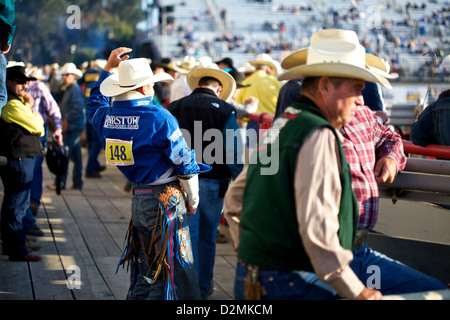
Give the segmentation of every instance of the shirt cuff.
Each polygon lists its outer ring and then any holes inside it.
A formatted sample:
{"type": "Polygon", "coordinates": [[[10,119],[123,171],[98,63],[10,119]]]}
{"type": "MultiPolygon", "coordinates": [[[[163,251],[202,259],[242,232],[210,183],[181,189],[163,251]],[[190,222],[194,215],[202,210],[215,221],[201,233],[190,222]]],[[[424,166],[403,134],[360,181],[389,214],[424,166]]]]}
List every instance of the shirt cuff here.
{"type": "Polygon", "coordinates": [[[353,299],[357,297],[363,290],[365,286],[359,279],[350,267],[348,265],[340,271],[338,271],[333,275],[325,281],[338,293],[338,295],[345,299],[353,299]]]}

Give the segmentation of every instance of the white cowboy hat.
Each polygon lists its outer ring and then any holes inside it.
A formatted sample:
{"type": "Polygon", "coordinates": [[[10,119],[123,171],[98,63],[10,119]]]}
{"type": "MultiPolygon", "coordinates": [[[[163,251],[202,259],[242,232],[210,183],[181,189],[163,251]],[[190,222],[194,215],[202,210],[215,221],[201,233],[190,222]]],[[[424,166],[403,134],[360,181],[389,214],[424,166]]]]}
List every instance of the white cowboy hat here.
{"type": "Polygon", "coordinates": [[[283,68],[289,69],[278,76],[278,80],[289,80],[323,76],[353,78],[378,83],[389,89],[392,88],[389,82],[380,72],[369,69],[366,60],[366,55],[364,47],[360,44],[356,32],[349,30],[329,29],[325,29],[316,32],[312,35],[309,47],[298,51],[286,57],[281,64],[283,68]]]}
{"type": "Polygon", "coordinates": [[[211,77],[217,79],[222,85],[222,90],[219,96],[220,99],[227,101],[233,94],[236,88],[236,83],[233,77],[228,73],[220,69],[214,63],[211,67],[199,68],[193,70],[187,74],[187,82],[191,90],[194,90],[198,85],[200,79],[204,77],[211,77]]]}
{"type": "Polygon", "coordinates": [[[27,69],[27,72],[28,76],[33,77],[39,80],[45,80],[46,77],[45,76],[41,68],[40,68],[36,66],[32,66],[34,67],[27,69]]]}
{"type": "Polygon", "coordinates": [[[252,73],[257,70],[256,69],[256,68],[248,62],[246,62],[242,67],[238,68],[238,71],[245,74],[248,73],[252,73]]]}
{"type": "Polygon", "coordinates": [[[83,74],[82,71],[77,68],[74,63],[67,63],[60,69],[60,73],[63,75],[66,74],[73,74],[77,76],[79,78],[81,78],[83,74]]]}
{"type": "Polygon", "coordinates": [[[217,64],[212,61],[211,57],[207,56],[203,56],[199,58],[196,64],[196,67],[194,68],[203,68],[219,66],[217,64]]]}
{"type": "Polygon", "coordinates": [[[168,82],[173,81],[173,77],[165,72],[158,73],[154,75],[146,58],[135,58],[120,62],[118,69],[118,72],[111,75],[102,82],[100,86],[100,91],[104,96],[111,97],[116,96],[141,87],[148,84],[158,82],[168,82]]]}
{"type": "Polygon", "coordinates": [[[263,53],[258,55],[257,56],[255,60],[248,61],[249,63],[250,64],[254,66],[259,65],[267,65],[271,67],[271,75],[276,76],[277,76],[279,69],[279,68],[276,61],[271,57],[267,54],[263,53]]]}

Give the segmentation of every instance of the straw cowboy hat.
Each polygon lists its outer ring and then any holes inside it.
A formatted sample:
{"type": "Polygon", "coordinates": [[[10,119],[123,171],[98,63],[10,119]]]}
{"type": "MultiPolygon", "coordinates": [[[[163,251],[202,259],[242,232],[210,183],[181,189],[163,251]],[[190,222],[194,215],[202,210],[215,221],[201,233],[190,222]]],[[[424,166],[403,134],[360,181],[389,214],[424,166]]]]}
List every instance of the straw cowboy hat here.
{"type": "Polygon", "coordinates": [[[366,53],[366,64],[369,69],[378,73],[386,78],[390,79],[394,79],[398,78],[399,75],[396,73],[390,73],[390,67],[389,63],[385,60],[379,58],[374,55],[366,53]]]}
{"type": "Polygon", "coordinates": [[[100,91],[104,96],[111,97],[116,96],[141,87],[148,84],[158,82],[168,82],[173,81],[173,77],[165,72],[158,73],[154,75],[146,58],[136,58],[123,61],[119,64],[118,71],[107,78],[100,84],[100,91]]]}
{"type": "Polygon", "coordinates": [[[328,76],[333,77],[342,77],[360,79],[381,84],[385,87],[390,89],[392,88],[388,80],[378,71],[374,71],[368,67],[366,60],[372,61],[376,61],[374,56],[368,59],[364,47],[360,44],[356,33],[350,30],[327,29],[316,32],[312,35],[309,47],[298,51],[286,57],[281,64],[283,68],[288,69],[277,77],[280,80],[285,80],[300,79],[308,77],[328,76]]]}
{"type": "Polygon", "coordinates": [[[246,62],[242,67],[238,68],[238,71],[244,74],[252,73],[256,71],[256,68],[248,62],[246,62]]]}
{"type": "Polygon", "coordinates": [[[185,75],[195,68],[196,66],[197,68],[197,62],[194,56],[192,56],[188,55],[187,57],[186,55],[181,63],[179,62],[172,66],[175,70],[176,71],[180,73],[185,75]]]}
{"type": "Polygon", "coordinates": [[[82,71],[77,68],[74,63],[67,63],[63,65],[63,66],[60,70],[60,72],[62,75],[67,74],[73,74],[77,76],[75,77],[81,78],[83,74],[82,71]]]}
{"type": "Polygon", "coordinates": [[[263,53],[263,54],[258,54],[255,60],[248,61],[249,63],[250,64],[254,66],[259,65],[267,65],[271,67],[271,75],[275,76],[279,73],[280,69],[277,62],[271,57],[267,54],[263,53]]]}
{"type": "Polygon", "coordinates": [[[198,68],[193,70],[187,74],[187,82],[191,90],[193,90],[197,87],[199,82],[201,78],[206,77],[211,77],[217,79],[222,85],[222,90],[219,96],[220,99],[227,101],[231,97],[234,92],[236,88],[236,83],[233,77],[228,73],[220,69],[214,63],[211,67],[198,68]]]}
{"type": "MultiPolygon", "coordinates": [[[[394,79],[398,78],[398,73],[389,73],[390,67],[387,61],[383,60],[372,54],[366,53],[366,66],[373,71],[377,72],[386,78],[394,79]]],[[[299,65],[305,64],[307,56],[308,48],[304,48],[292,53],[284,58],[282,62],[281,61],[281,66],[285,69],[289,69],[299,65]]]]}

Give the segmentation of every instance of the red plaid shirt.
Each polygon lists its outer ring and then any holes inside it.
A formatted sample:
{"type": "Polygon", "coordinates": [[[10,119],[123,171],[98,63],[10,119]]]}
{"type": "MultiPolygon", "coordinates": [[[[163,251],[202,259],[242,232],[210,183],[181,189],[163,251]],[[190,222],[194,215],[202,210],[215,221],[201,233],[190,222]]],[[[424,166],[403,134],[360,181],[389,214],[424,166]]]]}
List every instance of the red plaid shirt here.
{"type": "Polygon", "coordinates": [[[360,215],[359,228],[373,229],[377,221],[379,202],[379,194],[378,185],[375,178],[374,171],[376,160],[385,157],[391,157],[396,161],[398,171],[404,170],[407,160],[403,148],[403,144],[400,135],[392,131],[387,127],[378,122],[375,115],[369,108],[365,107],[359,107],[352,121],[339,130],[344,137],[343,146],[344,151],[351,170],[353,187],[357,198],[360,210],[360,215]]]}

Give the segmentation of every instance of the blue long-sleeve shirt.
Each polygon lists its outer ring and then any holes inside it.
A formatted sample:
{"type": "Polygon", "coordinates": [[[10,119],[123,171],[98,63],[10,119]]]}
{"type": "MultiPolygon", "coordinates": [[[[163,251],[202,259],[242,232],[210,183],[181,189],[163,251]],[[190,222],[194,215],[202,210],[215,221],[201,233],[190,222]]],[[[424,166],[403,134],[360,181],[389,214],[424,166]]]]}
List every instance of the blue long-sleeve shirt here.
{"type": "Polygon", "coordinates": [[[99,89],[101,82],[112,74],[102,70],[98,83],[92,87],[90,96],[87,105],[88,119],[98,134],[105,149],[107,164],[116,165],[129,181],[136,183],[151,184],[162,184],[176,179],[176,176],[181,176],[201,173],[210,169],[210,167],[196,162],[194,151],[188,148],[175,118],[162,106],[153,104],[152,97],[148,97],[132,100],[114,101],[111,108],[109,98],[102,95],[99,89]]]}

